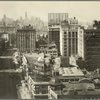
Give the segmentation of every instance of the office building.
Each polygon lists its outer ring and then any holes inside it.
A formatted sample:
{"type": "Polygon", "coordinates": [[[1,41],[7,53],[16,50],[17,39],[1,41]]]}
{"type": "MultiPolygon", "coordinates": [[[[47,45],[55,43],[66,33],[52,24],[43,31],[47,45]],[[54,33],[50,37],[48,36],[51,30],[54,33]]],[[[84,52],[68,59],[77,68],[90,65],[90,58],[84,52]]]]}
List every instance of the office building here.
{"type": "Polygon", "coordinates": [[[15,38],[16,34],[16,29],[15,22],[11,19],[7,17],[6,16],[5,14],[4,17],[3,17],[1,22],[0,20],[0,34],[3,34],[4,37],[6,37],[6,40],[9,41],[9,45],[15,47],[16,46],[14,38],[15,38]]]}
{"type": "Polygon", "coordinates": [[[49,27],[49,34],[48,38],[49,40],[49,44],[53,43],[52,42],[56,44],[58,51],[59,55],[60,53],[60,39],[61,27],[59,26],[52,26],[54,27],[49,27]]]}
{"type": "Polygon", "coordinates": [[[90,71],[91,70],[95,69],[99,67],[100,67],[100,29],[86,29],[85,32],[85,60],[90,71]]]}
{"type": "Polygon", "coordinates": [[[79,28],[78,24],[69,24],[69,22],[68,21],[64,21],[63,23],[62,21],[61,28],[62,26],[61,31],[62,33],[60,35],[60,42],[61,40],[60,45],[60,49],[61,55],[65,56],[66,58],[66,56],[69,57],[72,55],[76,55],[78,52],[78,26],[79,28]]]}
{"type": "MultiPolygon", "coordinates": [[[[79,25],[75,23],[76,24],[71,24],[67,21],[64,21],[60,24],[62,25],[58,25],[50,27],[49,28],[49,43],[54,42],[55,42],[56,46],[57,44],[58,52],[59,54],[65,57],[69,57],[69,56],[78,54],[78,34],[80,34],[80,31],[78,31],[82,29],[79,28],[79,25]]],[[[83,35],[83,32],[82,33],[83,35]]]]}
{"type": "Polygon", "coordinates": [[[9,25],[1,24],[0,27],[0,34],[2,34],[2,38],[5,38],[6,41],[9,41],[10,46],[14,45],[12,43],[12,36],[13,34],[16,35],[16,30],[15,26],[11,25],[9,25]]]}
{"type": "Polygon", "coordinates": [[[30,52],[34,50],[35,50],[36,46],[36,31],[37,30],[33,29],[33,27],[29,25],[30,26],[26,26],[21,29],[18,29],[17,32],[17,37],[16,35],[17,41],[17,48],[18,48],[20,52],[30,52]]]}

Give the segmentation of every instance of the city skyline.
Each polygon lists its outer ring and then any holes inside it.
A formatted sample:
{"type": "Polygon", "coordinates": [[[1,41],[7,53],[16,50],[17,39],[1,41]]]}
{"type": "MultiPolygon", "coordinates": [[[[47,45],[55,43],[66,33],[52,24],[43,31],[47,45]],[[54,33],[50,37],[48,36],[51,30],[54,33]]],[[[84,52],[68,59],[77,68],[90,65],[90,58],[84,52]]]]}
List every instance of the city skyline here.
{"type": "Polygon", "coordinates": [[[26,11],[29,18],[32,16],[36,17],[40,17],[40,19],[47,22],[48,20],[48,13],[56,13],[54,12],[63,13],[69,13],[69,16],[72,17],[76,17],[79,21],[86,22],[92,22],[94,20],[99,20],[100,18],[100,13],[96,13],[99,12],[100,6],[100,2],[98,1],[90,1],[92,2],[88,1],[1,1],[0,4],[0,16],[1,14],[0,18],[2,18],[5,13],[6,15],[6,16],[10,18],[17,19],[21,17],[21,15],[24,19],[25,15],[25,13],[26,11]]]}

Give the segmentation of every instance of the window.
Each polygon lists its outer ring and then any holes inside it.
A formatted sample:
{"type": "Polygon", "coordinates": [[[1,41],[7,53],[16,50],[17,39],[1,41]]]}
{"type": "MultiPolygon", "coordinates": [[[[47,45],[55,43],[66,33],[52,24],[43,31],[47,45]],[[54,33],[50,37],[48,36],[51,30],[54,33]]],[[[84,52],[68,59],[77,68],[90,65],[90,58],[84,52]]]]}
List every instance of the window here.
{"type": "Polygon", "coordinates": [[[65,82],[68,82],[70,80],[66,79],[65,78],[65,82]]]}
{"type": "Polygon", "coordinates": [[[64,45],[64,47],[67,47],[67,45],[64,45]]]}
{"type": "Polygon", "coordinates": [[[68,48],[64,48],[64,51],[68,50],[66,49],[68,48]]]}
{"type": "Polygon", "coordinates": [[[63,33],[66,34],[66,32],[63,33]]]}
{"type": "Polygon", "coordinates": [[[72,32],[72,37],[74,37],[74,32],[72,32]]]}
{"type": "Polygon", "coordinates": [[[64,56],[67,56],[65,53],[64,56]]]}
{"type": "Polygon", "coordinates": [[[64,51],[65,54],[68,52],[64,51]]]}
{"type": "Polygon", "coordinates": [[[76,37],[79,37],[77,35],[77,31],[76,33],[76,37]]]}
{"type": "Polygon", "coordinates": [[[68,39],[64,38],[64,42],[65,41],[68,39]]]}
{"type": "Polygon", "coordinates": [[[68,36],[71,37],[71,32],[69,32],[68,36]]]}
{"type": "Polygon", "coordinates": [[[64,45],[65,44],[68,42],[64,41],[64,45]]]}

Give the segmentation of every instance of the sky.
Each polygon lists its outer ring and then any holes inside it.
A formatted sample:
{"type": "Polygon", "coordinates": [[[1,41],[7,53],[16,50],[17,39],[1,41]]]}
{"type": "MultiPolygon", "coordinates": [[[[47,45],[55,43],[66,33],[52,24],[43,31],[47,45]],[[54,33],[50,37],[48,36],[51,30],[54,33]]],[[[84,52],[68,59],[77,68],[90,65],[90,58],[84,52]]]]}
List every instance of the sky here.
{"type": "Polygon", "coordinates": [[[13,18],[16,19],[21,17],[19,16],[25,17],[25,13],[26,11],[29,18],[32,16],[39,17],[44,21],[47,21],[48,19],[48,13],[69,13],[70,18],[71,17],[75,17],[79,20],[85,22],[90,22],[96,19],[96,20],[100,20],[100,1],[0,1],[0,18],[2,18],[5,13],[7,17],[13,18]]]}

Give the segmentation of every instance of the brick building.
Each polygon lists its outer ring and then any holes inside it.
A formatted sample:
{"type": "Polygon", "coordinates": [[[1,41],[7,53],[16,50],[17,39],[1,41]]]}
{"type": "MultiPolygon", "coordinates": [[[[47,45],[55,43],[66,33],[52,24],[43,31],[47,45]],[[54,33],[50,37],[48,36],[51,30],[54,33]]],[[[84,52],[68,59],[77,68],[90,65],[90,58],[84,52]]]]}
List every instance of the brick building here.
{"type": "Polygon", "coordinates": [[[91,71],[93,67],[93,69],[96,68],[100,67],[100,29],[86,29],[85,32],[85,59],[87,64],[90,70],[91,68],[91,71]]]}
{"type": "Polygon", "coordinates": [[[35,50],[36,44],[36,31],[37,30],[33,29],[33,27],[29,25],[30,26],[26,26],[21,29],[19,29],[18,28],[16,37],[17,39],[17,48],[18,48],[20,52],[30,52],[34,50],[35,50]]]}

